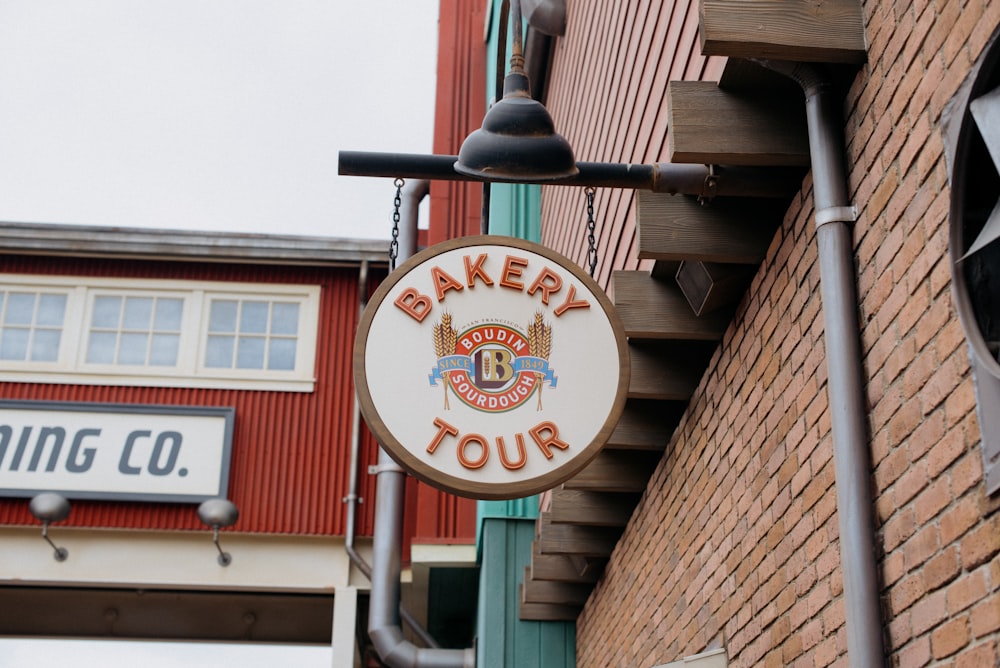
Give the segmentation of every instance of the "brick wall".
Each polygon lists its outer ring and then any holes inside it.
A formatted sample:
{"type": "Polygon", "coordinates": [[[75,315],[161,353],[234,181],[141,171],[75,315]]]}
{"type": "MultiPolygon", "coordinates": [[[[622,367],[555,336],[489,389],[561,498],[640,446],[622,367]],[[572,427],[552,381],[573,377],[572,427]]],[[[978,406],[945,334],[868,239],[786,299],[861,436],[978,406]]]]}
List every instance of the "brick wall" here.
{"type": "MultiPolygon", "coordinates": [[[[1000,2],[865,3],[870,58],[849,89],[845,106],[850,190],[862,214],[855,227],[865,373],[869,407],[878,554],[888,663],[901,666],[1000,666],[1000,498],[985,496],[974,396],[965,341],[952,300],[948,247],[949,193],[941,127],[942,112],[1000,21],[1000,2]]],[[[807,176],[738,312],[587,607],[578,620],[578,666],[651,667],[722,644],[734,666],[846,666],[846,632],[820,296],[810,180],[807,176]]]]}

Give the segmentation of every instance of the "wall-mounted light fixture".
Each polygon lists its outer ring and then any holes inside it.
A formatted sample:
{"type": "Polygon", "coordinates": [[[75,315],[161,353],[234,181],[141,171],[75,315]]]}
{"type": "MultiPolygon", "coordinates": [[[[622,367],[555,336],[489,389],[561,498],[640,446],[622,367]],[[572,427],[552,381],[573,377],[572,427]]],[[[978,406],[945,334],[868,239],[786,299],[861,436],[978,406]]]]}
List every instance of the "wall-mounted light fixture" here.
{"type": "Polygon", "coordinates": [[[54,550],[54,559],[61,562],[66,560],[68,556],[68,549],[64,547],[57,547],[48,536],[48,527],[50,523],[64,520],[69,516],[71,509],[69,501],[64,497],[55,493],[46,492],[37,495],[32,498],[29,505],[30,513],[43,523],[42,537],[54,550]]]}
{"type": "Polygon", "coordinates": [[[215,498],[204,501],[200,504],[197,512],[200,520],[205,524],[213,529],[213,541],[219,552],[218,563],[222,566],[228,566],[232,560],[231,554],[223,551],[219,543],[219,534],[220,528],[233,525],[238,519],[239,514],[236,506],[229,499],[215,498]]]}

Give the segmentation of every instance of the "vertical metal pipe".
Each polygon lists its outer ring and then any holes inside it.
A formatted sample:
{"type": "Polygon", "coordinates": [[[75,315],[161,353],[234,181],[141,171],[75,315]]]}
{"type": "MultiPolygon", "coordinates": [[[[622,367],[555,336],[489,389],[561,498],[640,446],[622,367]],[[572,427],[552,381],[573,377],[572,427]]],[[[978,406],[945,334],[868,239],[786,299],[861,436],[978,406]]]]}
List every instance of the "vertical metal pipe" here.
{"type": "Polygon", "coordinates": [[[402,190],[401,201],[401,216],[398,240],[399,246],[399,253],[397,260],[401,262],[415,254],[418,247],[418,222],[419,218],[418,211],[421,202],[429,193],[430,181],[426,179],[412,179],[406,182],[402,190]]]}
{"type": "MultiPolygon", "coordinates": [[[[367,578],[371,579],[371,567],[356,550],[355,545],[357,507],[360,502],[358,495],[358,466],[360,442],[360,427],[361,419],[359,402],[355,393],[352,416],[351,446],[349,463],[349,487],[348,494],[342,501],[348,505],[347,512],[345,535],[345,548],[350,560],[367,578]]],[[[359,318],[367,304],[368,282],[368,261],[363,261],[359,270],[359,318]]]]}
{"type": "MultiPolygon", "coordinates": [[[[384,449],[380,447],[376,469],[377,482],[376,487],[375,522],[373,534],[373,556],[369,613],[369,636],[382,661],[391,668],[474,668],[475,654],[471,648],[460,650],[417,647],[403,637],[400,612],[402,533],[406,473],[389,456],[384,449]]],[[[400,239],[413,239],[413,244],[400,242],[398,261],[403,262],[416,250],[417,216],[415,212],[410,216],[408,212],[400,218],[400,239]]],[[[413,209],[420,200],[410,197],[409,203],[413,209]]]]}
{"type": "MultiPolygon", "coordinates": [[[[854,261],[852,230],[846,221],[832,220],[818,225],[817,231],[828,372],[828,390],[832,420],[841,556],[845,592],[848,656],[851,666],[884,666],[884,655],[874,537],[873,504],[871,490],[871,459],[868,445],[867,418],[854,261]]],[[[815,208],[818,213],[849,207],[839,102],[829,84],[813,85],[805,92],[813,171],[815,208]]]]}
{"type": "Polygon", "coordinates": [[[761,61],[764,65],[796,80],[805,92],[816,220],[825,344],[828,372],[828,392],[831,414],[842,570],[846,605],[845,614],[849,664],[866,668],[884,665],[883,628],[880,611],[871,487],[871,459],[868,445],[867,422],[852,234],[849,224],[854,218],[848,195],[840,103],[832,84],[811,65],[761,61]]]}

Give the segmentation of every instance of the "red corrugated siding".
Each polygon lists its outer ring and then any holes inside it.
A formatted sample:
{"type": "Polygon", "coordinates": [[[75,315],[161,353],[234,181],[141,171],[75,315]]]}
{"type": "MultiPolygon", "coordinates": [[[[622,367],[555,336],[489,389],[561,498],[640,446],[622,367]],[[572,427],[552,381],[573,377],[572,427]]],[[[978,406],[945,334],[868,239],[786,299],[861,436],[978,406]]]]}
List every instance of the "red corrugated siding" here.
{"type": "MultiPolygon", "coordinates": [[[[466,136],[481,125],[485,110],[485,93],[486,55],[483,34],[486,4],[480,0],[444,0],[440,3],[439,20],[437,81],[434,141],[434,153],[439,154],[457,154],[466,136]]],[[[449,542],[468,543],[475,539],[476,502],[446,493],[411,479],[407,487],[404,527],[404,534],[415,543],[449,542]]],[[[482,201],[482,186],[477,183],[434,181],[431,185],[430,223],[427,237],[430,244],[479,233],[482,201]]]]}
{"type": "MultiPolygon", "coordinates": [[[[581,0],[567,3],[567,35],[556,42],[546,105],[555,122],[557,131],[568,139],[579,161],[643,162],[663,161],[667,155],[667,125],[666,84],[673,79],[717,79],[725,59],[707,59],[701,56],[697,38],[698,10],[694,1],[609,3],[598,0],[581,0]],[[677,50],[663,50],[669,44],[678,44],[677,50]]],[[[632,190],[602,189],[597,192],[596,207],[600,255],[606,259],[598,268],[598,282],[607,287],[613,270],[638,268],[632,190]]],[[[586,254],[584,198],[578,188],[543,188],[542,223],[542,243],[583,264],[586,254]]]]}
{"type": "MultiPolygon", "coordinates": [[[[457,154],[466,136],[480,127],[485,113],[486,55],[483,35],[486,3],[482,0],[444,0],[440,4],[436,103],[435,112],[434,153],[446,155],[457,154]]],[[[482,186],[477,183],[436,181],[431,183],[431,198],[429,242],[433,244],[462,236],[478,234],[480,229],[482,186]]]]}
{"type": "MultiPolygon", "coordinates": [[[[353,402],[351,355],[358,314],[358,270],[354,268],[308,268],[115,260],[3,256],[0,262],[3,272],[71,275],[320,284],[322,291],[315,389],[312,393],[5,383],[0,380],[0,398],[16,399],[236,407],[236,415],[229,495],[241,511],[237,530],[248,532],[335,535],[344,533],[345,513],[342,499],[347,493],[353,402]]],[[[76,501],[68,525],[78,526],[165,529],[202,529],[193,505],[76,501]]],[[[0,500],[0,524],[35,524],[24,500],[0,500]]],[[[361,471],[376,460],[376,444],[364,428],[361,471]]],[[[370,534],[373,504],[360,505],[359,534],[370,534]]],[[[360,495],[374,498],[374,481],[362,474],[360,495]]]]}

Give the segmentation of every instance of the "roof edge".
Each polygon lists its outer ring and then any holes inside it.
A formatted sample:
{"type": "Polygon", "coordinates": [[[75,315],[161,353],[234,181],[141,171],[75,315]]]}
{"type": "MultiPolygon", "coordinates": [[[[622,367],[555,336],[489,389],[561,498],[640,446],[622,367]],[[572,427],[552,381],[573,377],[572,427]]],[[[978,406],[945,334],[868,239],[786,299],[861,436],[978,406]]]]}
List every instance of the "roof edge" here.
{"type": "Polygon", "coordinates": [[[328,265],[345,264],[358,264],[363,261],[388,263],[388,242],[383,240],[202,231],[42,223],[0,222],[0,254],[41,254],[88,257],[112,257],[219,262],[328,265]]]}

